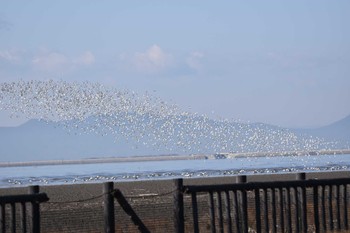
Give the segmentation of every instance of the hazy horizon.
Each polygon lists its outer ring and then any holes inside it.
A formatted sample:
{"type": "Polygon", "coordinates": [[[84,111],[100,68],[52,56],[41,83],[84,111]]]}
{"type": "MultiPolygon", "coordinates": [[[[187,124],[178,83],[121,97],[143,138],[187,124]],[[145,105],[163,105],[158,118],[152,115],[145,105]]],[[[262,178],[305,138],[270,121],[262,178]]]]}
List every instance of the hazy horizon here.
{"type": "MultiPolygon", "coordinates": [[[[272,123],[264,122],[253,122],[245,121],[242,119],[237,119],[241,122],[252,123],[259,123],[273,125],[279,127],[291,129],[315,129],[325,127],[344,119],[350,116],[350,114],[339,119],[331,121],[328,123],[320,125],[316,125],[296,126],[286,126],[276,125],[272,123]]],[[[0,127],[18,127],[27,123],[32,120],[41,120],[37,118],[33,118],[29,119],[24,117],[19,117],[21,118],[14,119],[6,124],[7,125],[2,125],[0,121],[0,127]]],[[[12,115],[9,113],[5,113],[5,117],[6,116],[12,115]]]]}

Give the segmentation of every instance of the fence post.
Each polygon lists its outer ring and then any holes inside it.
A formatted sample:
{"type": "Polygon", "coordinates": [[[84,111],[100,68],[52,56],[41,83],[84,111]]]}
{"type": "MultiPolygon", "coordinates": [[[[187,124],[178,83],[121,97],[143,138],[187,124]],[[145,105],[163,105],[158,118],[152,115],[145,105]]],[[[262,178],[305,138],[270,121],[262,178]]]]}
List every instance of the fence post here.
{"type": "MultiPolygon", "coordinates": [[[[302,232],[306,233],[308,232],[307,213],[307,205],[306,192],[306,188],[304,184],[300,187],[302,189],[300,190],[296,189],[299,191],[296,193],[297,197],[296,200],[300,200],[300,203],[296,203],[297,205],[297,210],[300,210],[300,214],[299,216],[301,219],[301,221],[298,221],[301,226],[302,232]]],[[[304,172],[300,173],[297,173],[296,175],[296,179],[301,181],[305,181],[306,179],[306,173],[304,172]]]]}
{"type": "Polygon", "coordinates": [[[115,224],[114,205],[114,198],[112,193],[114,188],[114,183],[112,182],[107,182],[103,184],[104,202],[104,219],[105,223],[104,227],[105,229],[105,233],[115,233],[115,224]]]}
{"type": "MultiPolygon", "coordinates": [[[[248,207],[247,198],[247,194],[246,190],[242,190],[241,192],[242,196],[241,208],[241,212],[240,214],[242,218],[242,222],[241,220],[242,225],[241,230],[242,228],[242,232],[248,232],[248,207]]],[[[236,176],[236,183],[247,183],[247,176],[245,175],[238,175],[240,176],[236,176]]],[[[238,194],[237,192],[236,195],[238,194]]],[[[240,206],[239,204],[238,206],[240,206]]],[[[237,224],[239,224],[238,222],[237,224]]]]}
{"type": "MultiPolygon", "coordinates": [[[[315,229],[315,233],[319,233],[320,231],[319,213],[319,198],[318,187],[320,186],[314,186],[313,189],[313,196],[314,212],[314,219],[315,229]]],[[[324,186],[323,188],[322,192],[324,190],[324,186]]]]}
{"type": "MultiPolygon", "coordinates": [[[[40,208],[39,203],[32,201],[31,204],[31,232],[36,233],[40,233],[40,208]]],[[[40,189],[41,188],[37,185],[33,185],[35,186],[29,186],[29,194],[35,194],[39,193],[40,189]]]]}
{"type": "Polygon", "coordinates": [[[174,221],[175,233],[184,233],[184,210],[183,191],[183,179],[175,179],[174,182],[175,189],[174,196],[174,221]]]}

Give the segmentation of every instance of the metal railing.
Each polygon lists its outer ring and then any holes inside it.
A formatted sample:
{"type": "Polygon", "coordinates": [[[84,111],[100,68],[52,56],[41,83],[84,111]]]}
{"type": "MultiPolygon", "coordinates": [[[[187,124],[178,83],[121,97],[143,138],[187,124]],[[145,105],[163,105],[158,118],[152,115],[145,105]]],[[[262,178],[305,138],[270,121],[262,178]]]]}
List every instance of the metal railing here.
{"type": "MultiPolygon", "coordinates": [[[[174,228],[176,233],[191,232],[210,232],[214,233],[235,232],[324,232],[340,232],[349,231],[349,214],[350,178],[314,179],[305,179],[305,173],[297,173],[297,180],[277,181],[268,181],[271,177],[261,181],[246,182],[253,179],[248,176],[236,176],[236,184],[232,177],[232,183],[226,184],[196,185],[183,185],[183,179],[174,179],[174,189],[148,198],[165,198],[171,202],[171,195],[173,195],[174,228]]],[[[40,232],[40,203],[48,201],[46,193],[39,193],[39,186],[31,186],[29,194],[5,196],[0,196],[0,232],[40,232]]],[[[147,227],[137,214],[127,200],[131,200],[145,196],[124,196],[120,190],[114,188],[114,182],[108,182],[104,184],[102,194],[85,200],[79,200],[74,202],[82,202],[103,198],[104,209],[105,233],[115,233],[115,217],[115,202],[117,201],[123,210],[137,227],[139,232],[151,232],[147,227]]]]}
{"type": "Polygon", "coordinates": [[[21,232],[25,233],[27,232],[40,233],[40,203],[48,201],[49,199],[45,193],[39,193],[39,186],[30,186],[29,189],[29,194],[16,195],[0,196],[0,233],[13,232],[21,232]],[[16,213],[18,208],[19,210],[19,214],[16,213]],[[17,221],[18,215],[19,215],[19,221],[17,221]],[[27,208],[29,204],[29,209],[27,208]],[[15,207],[20,206],[17,208],[15,207]]]}
{"type": "MultiPolygon", "coordinates": [[[[300,232],[314,232],[341,231],[349,229],[348,216],[348,203],[350,178],[329,179],[315,180],[305,180],[305,174],[302,173],[298,175],[299,180],[287,181],[265,182],[246,182],[246,176],[240,177],[240,183],[217,185],[183,185],[181,179],[175,182],[177,189],[174,203],[175,229],[177,233],[181,233],[185,231],[184,222],[184,209],[183,198],[190,198],[192,212],[193,232],[201,232],[200,228],[204,223],[200,224],[199,216],[203,216],[205,211],[209,217],[209,226],[210,232],[300,232]],[[207,198],[207,207],[198,212],[199,199],[203,200],[207,198]]],[[[208,231],[208,227],[202,231],[208,231]]]]}

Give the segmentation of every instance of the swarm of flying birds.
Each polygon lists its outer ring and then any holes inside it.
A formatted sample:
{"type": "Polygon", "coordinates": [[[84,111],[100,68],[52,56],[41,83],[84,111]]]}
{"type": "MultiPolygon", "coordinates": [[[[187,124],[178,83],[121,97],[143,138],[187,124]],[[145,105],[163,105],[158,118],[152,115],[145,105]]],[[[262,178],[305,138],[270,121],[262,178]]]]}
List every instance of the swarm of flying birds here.
{"type": "Polygon", "coordinates": [[[203,115],[182,110],[177,106],[166,102],[147,93],[141,95],[127,90],[120,90],[95,83],[86,82],[44,81],[32,80],[0,83],[0,110],[10,111],[13,117],[23,116],[29,119],[38,119],[49,122],[54,121],[68,130],[77,130],[83,133],[94,133],[100,135],[114,135],[116,144],[121,137],[132,143],[140,144],[159,149],[164,148],[175,153],[209,153],[232,152],[240,153],[251,152],[267,152],[304,151],[330,149],[336,145],[315,137],[297,135],[289,130],[277,127],[268,126],[264,124],[243,123],[238,121],[224,119],[220,120],[215,120],[203,115]]]}

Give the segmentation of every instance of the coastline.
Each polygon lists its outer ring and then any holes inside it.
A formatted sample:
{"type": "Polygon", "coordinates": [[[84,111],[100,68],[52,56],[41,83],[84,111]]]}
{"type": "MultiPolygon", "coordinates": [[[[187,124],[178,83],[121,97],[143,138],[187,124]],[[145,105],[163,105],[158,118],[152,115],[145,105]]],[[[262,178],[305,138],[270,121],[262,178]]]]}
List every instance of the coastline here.
{"type": "Polygon", "coordinates": [[[309,156],[318,155],[331,155],[346,154],[350,154],[350,149],[341,149],[337,150],[331,150],[309,151],[300,151],[278,152],[258,152],[236,153],[220,153],[209,155],[200,154],[188,155],[168,155],[146,156],[115,157],[93,158],[82,159],[72,160],[50,160],[34,161],[12,162],[0,162],[0,167],[14,167],[35,166],[58,165],[86,164],[111,163],[138,162],[161,161],[184,160],[194,160],[217,159],[231,159],[236,158],[259,157],[288,156],[301,156],[305,155],[309,156]]]}
{"type": "Polygon", "coordinates": [[[96,158],[92,158],[73,160],[49,160],[35,161],[13,162],[0,162],[0,167],[12,167],[35,166],[58,165],[86,164],[110,163],[136,162],[160,161],[177,160],[191,160],[208,159],[207,155],[160,155],[156,156],[144,156],[116,157],[96,158]]]}

